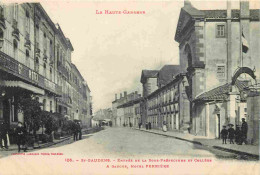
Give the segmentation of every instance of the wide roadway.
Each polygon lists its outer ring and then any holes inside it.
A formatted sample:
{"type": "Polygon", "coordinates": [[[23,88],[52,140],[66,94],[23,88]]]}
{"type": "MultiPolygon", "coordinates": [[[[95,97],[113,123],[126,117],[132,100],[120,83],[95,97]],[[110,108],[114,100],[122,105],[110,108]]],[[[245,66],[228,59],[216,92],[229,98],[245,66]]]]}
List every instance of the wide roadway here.
{"type": "Polygon", "coordinates": [[[83,135],[83,140],[73,142],[72,139],[68,141],[49,148],[39,150],[27,153],[24,155],[13,155],[0,159],[0,166],[1,172],[8,172],[8,174],[97,174],[140,174],[144,172],[151,174],[168,174],[173,171],[179,174],[193,174],[193,172],[202,173],[217,174],[228,171],[246,174],[255,174],[259,173],[258,166],[260,162],[239,160],[239,156],[235,154],[209,148],[184,141],[128,128],[108,128],[96,133],[83,135]]]}

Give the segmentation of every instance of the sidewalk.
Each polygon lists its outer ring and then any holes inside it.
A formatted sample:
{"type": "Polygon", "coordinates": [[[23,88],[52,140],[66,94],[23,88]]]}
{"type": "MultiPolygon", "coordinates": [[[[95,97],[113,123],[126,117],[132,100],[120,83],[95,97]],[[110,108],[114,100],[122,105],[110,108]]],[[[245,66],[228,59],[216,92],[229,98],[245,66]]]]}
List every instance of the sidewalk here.
{"type": "MultiPolygon", "coordinates": [[[[210,139],[204,136],[197,136],[187,133],[183,133],[171,131],[164,132],[160,130],[156,130],[154,129],[150,130],[146,130],[142,128],[141,129],[140,131],[147,132],[160,135],[171,137],[181,140],[190,142],[195,144],[204,145],[202,146],[212,147],[212,148],[221,150],[238,154],[241,154],[251,156],[255,158],[259,159],[259,146],[251,145],[245,145],[229,144],[228,139],[227,144],[222,144],[222,140],[218,139],[210,139]]],[[[139,128],[134,128],[137,130],[139,130],[139,128]]]]}
{"type": "MultiPolygon", "coordinates": [[[[35,143],[33,148],[31,147],[28,148],[28,151],[31,151],[32,150],[45,148],[61,143],[74,137],[72,136],[74,135],[70,135],[68,136],[62,137],[58,140],[55,140],[54,138],[53,142],[44,143],[40,143],[39,145],[36,143],[35,143]]],[[[8,149],[9,150],[3,149],[0,148],[0,158],[2,157],[1,154],[1,153],[5,152],[5,154],[8,154],[10,151],[10,155],[12,152],[16,152],[19,150],[17,150],[18,148],[16,144],[11,144],[8,149]]],[[[82,129],[82,134],[88,134],[94,132],[95,132],[95,128],[88,128],[86,129],[82,129]]]]}

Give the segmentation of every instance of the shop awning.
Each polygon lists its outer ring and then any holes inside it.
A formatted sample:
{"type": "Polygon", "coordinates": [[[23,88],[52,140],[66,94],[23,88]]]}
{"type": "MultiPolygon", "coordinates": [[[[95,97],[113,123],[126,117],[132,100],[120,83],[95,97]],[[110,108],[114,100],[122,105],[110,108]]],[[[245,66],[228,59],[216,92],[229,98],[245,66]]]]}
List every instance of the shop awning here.
{"type": "Polygon", "coordinates": [[[25,83],[21,81],[7,81],[5,80],[0,82],[0,86],[9,87],[17,87],[28,90],[36,94],[42,95],[46,94],[43,92],[45,91],[41,89],[32,85],[25,83]]]}

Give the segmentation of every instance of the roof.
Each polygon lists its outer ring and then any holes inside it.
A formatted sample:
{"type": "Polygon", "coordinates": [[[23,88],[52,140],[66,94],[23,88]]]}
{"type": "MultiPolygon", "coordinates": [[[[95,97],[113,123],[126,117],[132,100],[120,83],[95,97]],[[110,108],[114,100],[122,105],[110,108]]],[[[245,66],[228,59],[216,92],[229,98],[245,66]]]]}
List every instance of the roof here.
{"type": "Polygon", "coordinates": [[[163,66],[160,70],[158,74],[158,79],[159,85],[162,85],[163,86],[167,84],[172,81],[177,74],[181,73],[181,66],[179,65],[167,65],[163,66]]]}
{"type": "Polygon", "coordinates": [[[190,2],[186,1],[183,8],[182,9],[192,16],[195,17],[203,17],[204,15],[204,13],[202,11],[195,8],[194,8],[190,2]]]}
{"type": "MultiPolygon", "coordinates": [[[[205,18],[215,18],[213,19],[220,18],[226,18],[227,16],[227,11],[225,10],[201,10],[201,13],[202,11],[205,15],[205,18]]],[[[250,16],[251,20],[259,20],[260,13],[260,9],[250,9],[250,16]]],[[[240,10],[238,9],[232,9],[231,14],[231,18],[240,18],[240,10]]]]}
{"type": "MultiPolygon", "coordinates": [[[[210,20],[219,20],[217,19],[225,20],[227,16],[227,11],[226,9],[218,10],[219,9],[211,10],[201,10],[197,9],[194,7],[192,5],[189,1],[185,1],[184,3],[184,7],[182,7],[180,13],[176,30],[175,37],[176,42],[180,42],[183,31],[187,31],[187,28],[190,28],[192,24],[193,26],[194,24],[194,19],[198,19],[203,20],[205,19],[210,20]]],[[[260,17],[260,9],[250,9],[249,12],[249,17],[251,21],[259,21],[260,17]]],[[[234,19],[239,19],[240,17],[240,10],[238,9],[232,9],[231,12],[231,18],[234,19]]]]}
{"type": "Polygon", "coordinates": [[[129,101],[117,107],[118,108],[122,108],[126,107],[131,106],[138,103],[143,100],[143,97],[139,97],[139,98],[129,101]]]}
{"type": "MultiPolygon", "coordinates": [[[[230,91],[232,87],[231,83],[227,83],[225,84],[217,87],[213,89],[203,93],[197,97],[196,97],[194,101],[206,101],[223,100],[227,100],[228,98],[228,94],[230,91]]],[[[237,80],[235,84],[240,92],[246,87],[247,87],[248,83],[247,81],[241,81],[237,80]]],[[[246,99],[242,99],[240,100],[244,100],[246,99]]]]}
{"type": "Polygon", "coordinates": [[[157,73],[160,71],[156,70],[142,70],[141,80],[140,80],[143,84],[145,81],[145,79],[150,78],[157,78],[157,73]]]}

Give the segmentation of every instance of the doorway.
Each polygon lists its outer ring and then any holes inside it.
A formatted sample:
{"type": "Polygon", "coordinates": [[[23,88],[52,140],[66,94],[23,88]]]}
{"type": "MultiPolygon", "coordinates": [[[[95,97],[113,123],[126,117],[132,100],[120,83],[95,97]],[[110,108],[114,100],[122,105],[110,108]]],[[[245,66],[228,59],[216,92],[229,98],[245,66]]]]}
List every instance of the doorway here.
{"type": "Polygon", "coordinates": [[[216,114],[216,138],[220,139],[220,114],[216,114]]]}

